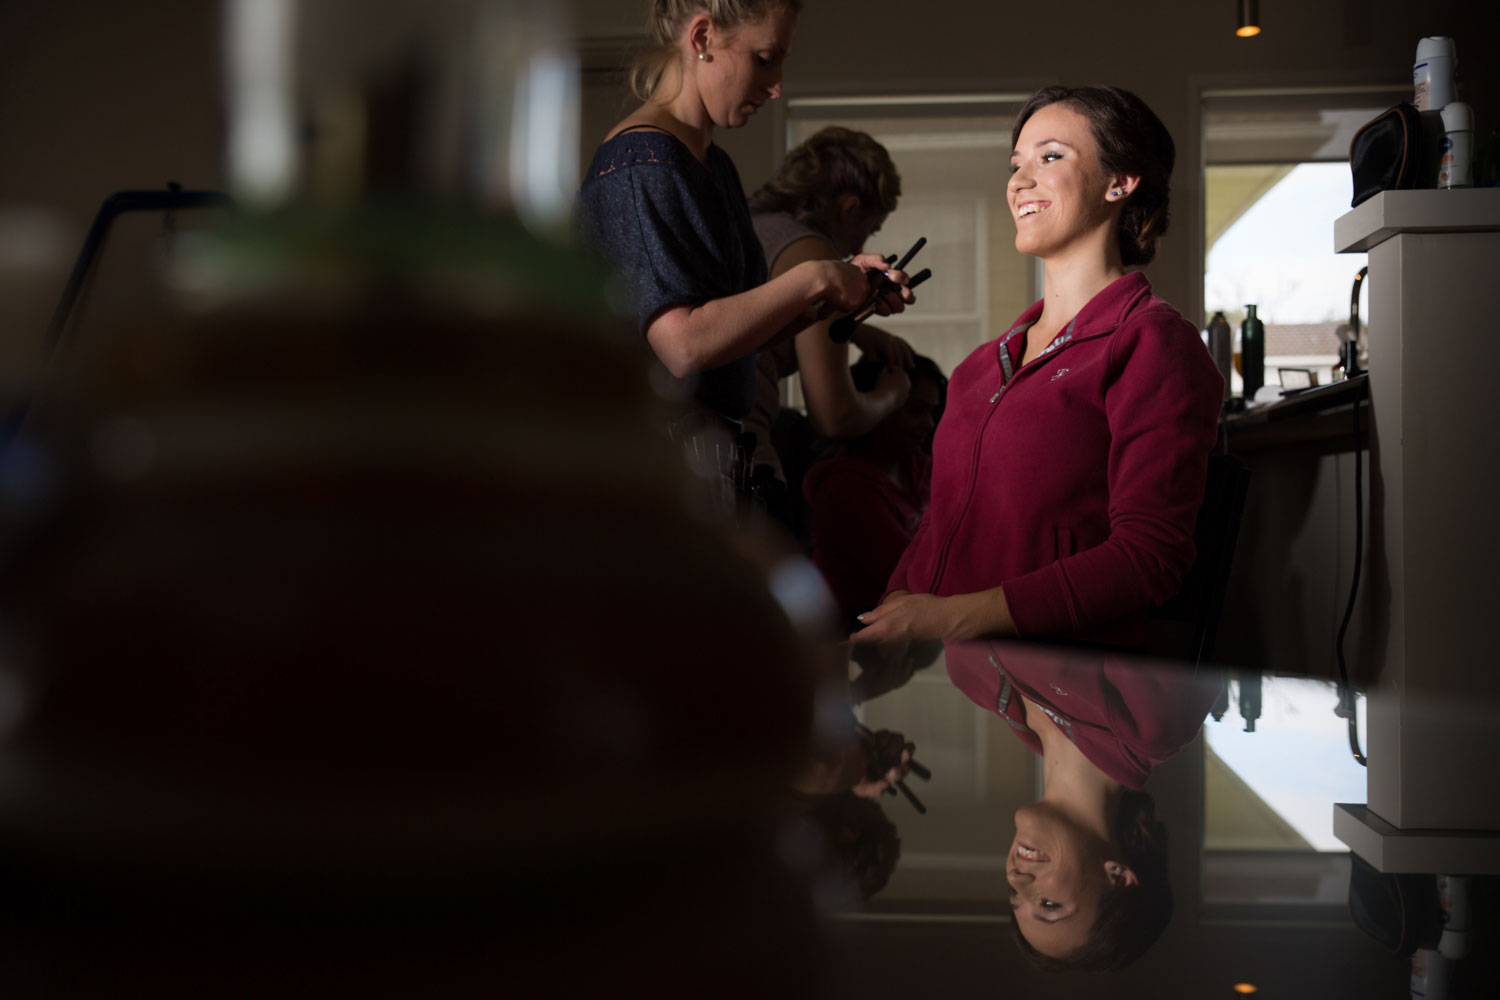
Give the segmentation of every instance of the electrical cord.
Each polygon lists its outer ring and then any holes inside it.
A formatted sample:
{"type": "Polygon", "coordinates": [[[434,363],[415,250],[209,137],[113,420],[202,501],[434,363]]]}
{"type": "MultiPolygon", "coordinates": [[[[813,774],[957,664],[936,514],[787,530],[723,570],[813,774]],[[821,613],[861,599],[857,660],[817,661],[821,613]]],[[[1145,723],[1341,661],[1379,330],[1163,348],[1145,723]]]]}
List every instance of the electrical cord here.
{"type": "Polygon", "coordinates": [[[1339,686],[1339,705],[1334,711],[1347,719],[1350,749],[1356,762],[1362,766],[1368,766],[1359,741],[1355,694],[1350,684],[1344,653],[1344,641],[1355,606],[1362,566],[1363,531],[1362,476],[1362,440],[1360,418],[1361,391],[1354,396],[1353,409],[1354,461],[1354,484],[1356,508],[1354,562],[1353,579],[1348,601],[1337,636],[1336,651],[1340,679],[1339,686]]]}

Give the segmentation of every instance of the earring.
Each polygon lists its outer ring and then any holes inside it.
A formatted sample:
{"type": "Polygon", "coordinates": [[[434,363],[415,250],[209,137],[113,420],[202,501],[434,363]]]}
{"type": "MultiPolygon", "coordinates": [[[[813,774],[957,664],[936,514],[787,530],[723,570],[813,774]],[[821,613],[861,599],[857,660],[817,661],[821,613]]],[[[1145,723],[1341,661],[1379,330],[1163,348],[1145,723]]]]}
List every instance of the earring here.
{"type": "Polygon", "coordinates": [[[1113,195],[1117,198],[1123,197],[1124,193],[1123,189],[1118,189],[1118,188],[1113,191],[1113,195]]]}
{"type": "Polygon", "coordinates": [[[709,61],[709,56],[705,51],[701,51],[697,53],[697,58],[701,61],[709,61]]]}
{"type": "Polygon", "coordinates": [[[1111,874],[1116,875],[1121,874],[1122,870],[1120,865],[1116,864],[1111,866],[1110,869],[1111,874]]]}

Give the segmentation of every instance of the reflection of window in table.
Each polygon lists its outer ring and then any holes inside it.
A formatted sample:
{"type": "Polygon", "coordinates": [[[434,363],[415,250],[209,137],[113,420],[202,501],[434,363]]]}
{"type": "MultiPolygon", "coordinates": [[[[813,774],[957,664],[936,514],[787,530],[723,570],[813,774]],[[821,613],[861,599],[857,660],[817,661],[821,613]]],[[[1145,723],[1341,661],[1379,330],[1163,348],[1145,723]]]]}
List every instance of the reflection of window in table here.
{"type": "MultiPolygon", "coordinates": [[[[1231,683],[1230,708],[1221,720],[1205,722],[1205,768],[1204,903],[1309,904],[1341,904],[1348,887],[1347,848],[1332,835],[1333,802],[1364,800],[1366,774],[1349,753],[1346,720],[1333,714],[1338,695],[1333,682],[1317,679],[1267,676],[1261,680],[1258,703],[1237,683],[1231,683]],[[1255,732],[1247,732],[1246,707],[1254,718],[1255,732]]],[[[1363,698],[1358,701],[1360,732],[1365,731],[1363,698]]]]}
{"type": "MultiPolygon", "coordinates": [[[[917,352],[931,357],[947,375],[979,345],[996,336],[1039,295],[1031,260],[1014,250],[1014,228],[1005,199],[1012,119],[1024,95],[986,95],[962,98],[904,99],[792,99],[788,105],[788,149],[826,126],[835,124],[869,133],[887,148],[901,177],[902,193],[897,208],[866,249],[902,253],[923,235],[928,241],[911,268],[931,267],[934,276],[919,290],[919,306],[901,315],[878,320],[880,326],[909,340],[917,352]]],[[[784,392],[786,404],[801,408],[800,387],[790,380],[784,392]]]]}
{"type": "MultiPolygon", "coordinates": [[[[1306,368],[1325,384],[1338,357],[1338,326],[1347,321],[1353,277],[1364,264],[1364,256],[1333,252],[1333,220],[1349,210],[1353,187],[1348,162],[1349,141],[1358,128],[1397,101],[1409,99],[1409,87],[1360,89],[1213,91],[1203,97],[1204,183],[1204,321],[1220,310],[1237,332],[1251,302],[1266,327],[1265,385],[1280,385],[1279,368],[1306,368]]],[[[1232,392],[1241,393],[1243,383],[1238,371],[1231,373],[1232,392]]],[[[1361,320],[1369,319],[1366,305],[1361,303],[1361,320]]]]}

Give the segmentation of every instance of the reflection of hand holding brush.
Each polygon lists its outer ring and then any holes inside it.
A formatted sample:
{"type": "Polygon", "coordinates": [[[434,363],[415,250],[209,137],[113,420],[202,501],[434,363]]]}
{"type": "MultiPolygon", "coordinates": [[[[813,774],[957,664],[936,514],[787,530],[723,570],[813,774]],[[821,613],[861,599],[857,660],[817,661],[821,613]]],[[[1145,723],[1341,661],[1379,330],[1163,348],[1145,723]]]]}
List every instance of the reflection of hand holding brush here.
{"type": "MultiPolygon", "coordinates": [[[[866,745],[869,762],[867,778],[872,781],[885,780],[891,770],[904,768],[924,780],[930,780],[931,772],[912,757],[914,745],[906,742],[900,734],[887,731],[874,732],[860,724],[858,730],[866,745]]],[[[899,791],[921,815],[926,813],[926,807],[910,790],[900,777],[886,787],[886,794],[895,795],[899,791]]]]}
{"type": "MultiPolygon", "coordinates": [[[[902,286],[888,280],[882,271],[870,269],[865,272],[871,285],[871,296],[860,309],[836,320],[829,327],[830,338],[837,343],[845,343],[849,341],[858,325],[876,312],[880,296],[890,291],[897,290],[902,286]]],[[[920,237],[899,261],[895,261],[894,255],[885,259],[887,263],[895,262],[891,270],[901,271],[926,243],[926,237],[920,237]]],[[[923,269],[908,280],[905,288],[914,288],[932,276],[930,269],[923,269]]]]}

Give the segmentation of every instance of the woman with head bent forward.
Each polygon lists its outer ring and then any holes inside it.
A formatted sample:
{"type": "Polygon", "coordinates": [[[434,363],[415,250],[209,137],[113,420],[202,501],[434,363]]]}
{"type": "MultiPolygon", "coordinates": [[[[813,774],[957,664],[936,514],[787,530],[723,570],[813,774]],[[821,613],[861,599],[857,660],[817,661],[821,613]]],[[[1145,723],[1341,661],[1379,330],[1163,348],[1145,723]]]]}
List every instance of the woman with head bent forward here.
{"type": "MultiPolygon", "coordinates": [[[[781,96],[782,67],[790,46],[800,0],[654,0],[651,27],[655,47],[637,61],[631,84],[644,103],[611,131],[591,162],[578,199],[584,233],[628,280],[641,330],[656,357],[676,379],[697,378],[696,400],[725,419],[736,421],[748,411],[754,396],[755,349],[782,336],[790,336],[818,318],[819,309],[848,313],[862,305],[870,293],[863,267],[885,267],[877,255],[856,256],[851,263],[833,260],[809,261],[769,281],[738,174],[728,156],[711,142],[714,128],[739,128],[766,102],[781,96]]],[[[883,316],[914,300],[909,290],[885,293],[877,309],[883,316]]],[[[889,272],[896,284],[906,282],[903,273],[889,272]]]]}
{"type": "MultiPolygon", "coordinates": [[[[1192,536],[1216,429],[1223,384],[1193,324],[1153,294],[1144,275],[1125,268],[1148,263],[1166,226],[1174,144],[1160,121],[1135,95],[1113,87],[1053,88],[1038,92],[1023,106],[1014,128],[1007,199],[1017,228],[1016,247],[1045,264],[1044,295],[1002,337],[979,348],[954,371],[935,440],[930,504],[878,607],[860,615],[856,642],[1015,636],[1131,647],[1145,641],[1145,613],[1174,595],[1194,556],[1192,536]]],[[[1121,841],[1125,806],[1139,801],[1083,753],[1051,716],[1034,702],[1021,697],[1022,723],[1046,758],[1044,802],[1022,811],[1007,867],[1018,910],[1017,929],[1035,952],[1070,965],[1114,966],[1134,958],[1150,940],[1119,947],[1097,940],[1096,922],[1104,900],[1142,899],[1143,874],[1121,841]]],[[[1208,706],[1192,703],[1197,725],[1208,706]]]]}

